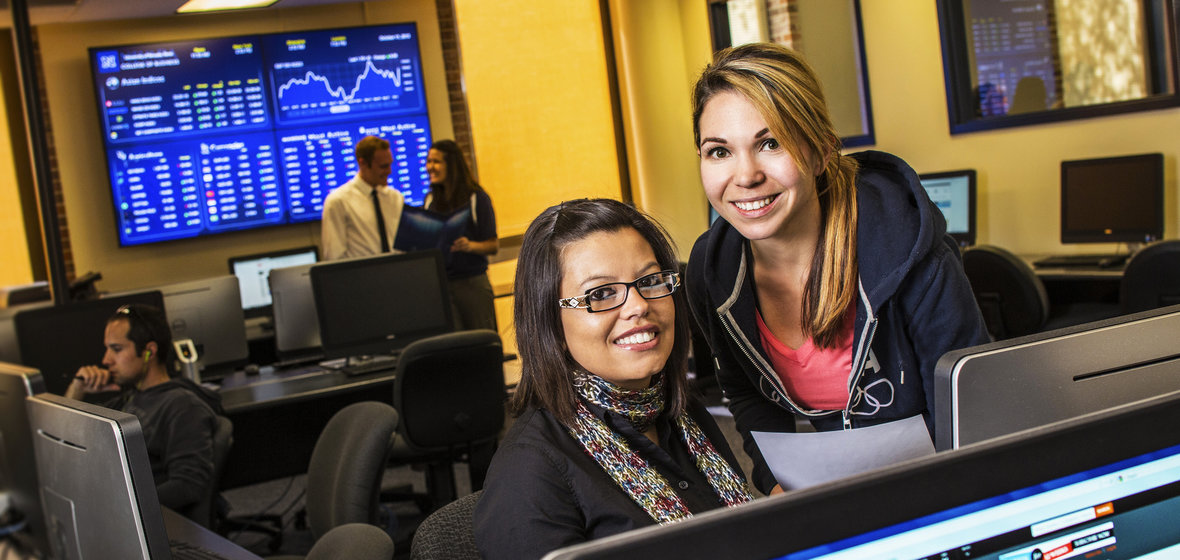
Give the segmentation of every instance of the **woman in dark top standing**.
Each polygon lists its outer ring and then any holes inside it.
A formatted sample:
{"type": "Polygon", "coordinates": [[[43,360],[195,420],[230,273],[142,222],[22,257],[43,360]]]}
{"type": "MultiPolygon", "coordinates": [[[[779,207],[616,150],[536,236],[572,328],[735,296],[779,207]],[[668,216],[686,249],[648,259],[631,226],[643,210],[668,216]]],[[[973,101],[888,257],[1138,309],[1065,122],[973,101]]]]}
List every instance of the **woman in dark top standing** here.
{"type": "Polygon", "coordinates": [[[432,144],[426,159],[426,168],[431,184],[431,190],[425,201],[425,209],[447,215],[470,208],[471,216],[464,234],[453,242],[447,262],[446,269],[456,321],[456,330],[483,329],[497,330],[493,290],[487,274],[488,256],[497,254],[499,247],[494,209],[490,197],[472,176],[462,151],[453,140],[441,140],[432,144]]]}
{"type": "Polygon", "coordinates": [[[515,284],[515,324],[524,371],[510,406],[517,417],[494,457],[475,514],[475,537],[481,553],[488,560],[538,558],[554,549],[648,525],[672,522],[709,509],[744,503],[751,498],[737,462],[712,417],[703,406],[689,398],[685,373],[688,343],[687,312],[679,286],[678,262],[662,229],[633,208],[616,200],[578,200],[546,209],[528,228],[520,251],[515,284]]]}
{"type": "Polygon", "coordinates": [[[721,50],[700,75],[693,92],[693,122],[705,194],[720,217],[694,244],[685,280],[695,318],[709,342],[719,381],[754,464],[753,484],[767,493],[781,491],[750,432],[795,432],[796,419],[806,419],[831,444],[841,431],[898,421],[917,437],[933,434],[935,363],[947,351],[988,342],[988,335],[943,216],[927,196],[913,169],[898,157],[875,151],[844,155],[816,75],[798,53],[779,45],[764,42],[721,50]]]}

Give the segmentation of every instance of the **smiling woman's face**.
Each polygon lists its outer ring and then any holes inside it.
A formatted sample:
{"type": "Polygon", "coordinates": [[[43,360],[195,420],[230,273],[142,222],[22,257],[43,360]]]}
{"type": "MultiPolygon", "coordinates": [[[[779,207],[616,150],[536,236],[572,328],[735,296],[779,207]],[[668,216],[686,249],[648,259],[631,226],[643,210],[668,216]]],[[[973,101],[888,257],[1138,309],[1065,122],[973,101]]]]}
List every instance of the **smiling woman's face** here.
{"type": "MultiPolygon", "coordinates": [[[[754,241],[780,236],[786,237],[797,231],[815,229],[819,216],[816,177],[823,168],[817,163],[815,169],[801,169],[782,143],[789,139],[775,138],[754,105],[738,93],[727,91],[719,93],[707,102],[699,120],[701,143],[699,149],[701,178],[707,198],[715,210],[747,239],[754,241]]],[[[806,159],[811,159],[810,153],[803,153],[806,159]]]]}
{"type": "MultiPolygon", "coordinates": [[[[618,308],[590,314],[586,309],[561,309],[561,316],[566,347],[573,358],[584,370],[626,389],[642,389],[649,386],[651,377],[662,370],[671,352],[674,339],[675,304],[672,297],[647,300],[640,296],[634,288],[630,288],[625,303],[618,308]]],[[[645,275],[660,271],[660,267],[650,245],[635,229],[626,228],[610,232],[597,232],[565,246],[561,253],[562,267],[561,298],[582,296],[589,289],[613,282],[631,282],[645,275]]]]}

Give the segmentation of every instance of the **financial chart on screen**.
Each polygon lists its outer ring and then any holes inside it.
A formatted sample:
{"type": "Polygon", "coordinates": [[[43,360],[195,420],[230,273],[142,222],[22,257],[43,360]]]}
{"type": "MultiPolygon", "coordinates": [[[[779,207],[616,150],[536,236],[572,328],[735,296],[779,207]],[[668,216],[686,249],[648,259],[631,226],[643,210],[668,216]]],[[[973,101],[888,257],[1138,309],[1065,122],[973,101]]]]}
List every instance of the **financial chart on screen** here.
{"type": "Polygon", "coordinates": [[[421,204],[429,185],[423,165],[431,140],[415,24],[402,24],[296,32],[90,49],[120,243],[132,245],[319,219],[326,194],[356,174],[353,146],[363,135],[378,135],[390,141],[395,160],[390,185],[401,190],[410,204],[421,204]]]}

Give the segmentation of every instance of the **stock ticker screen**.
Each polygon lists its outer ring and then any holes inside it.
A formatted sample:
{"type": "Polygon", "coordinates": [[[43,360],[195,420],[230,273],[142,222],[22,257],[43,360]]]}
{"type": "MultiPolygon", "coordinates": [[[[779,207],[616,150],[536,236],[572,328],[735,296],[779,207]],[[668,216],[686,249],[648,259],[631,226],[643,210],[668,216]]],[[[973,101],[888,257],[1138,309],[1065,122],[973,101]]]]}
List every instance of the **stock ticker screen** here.
{"type": "Polygon", "coordinates": [[[394,159],[390,185],[402,191],[408,204],[421,205],[430,184],[423,167],[431,139],[415,24],[402,24],[284,33],[89,49],[102,122],[109,178],[121,246],[135,245],[260,227],[319,220],[326,195],[357,172],[352,146],[365,135],[378,135],[390,141],[394,159]]]}

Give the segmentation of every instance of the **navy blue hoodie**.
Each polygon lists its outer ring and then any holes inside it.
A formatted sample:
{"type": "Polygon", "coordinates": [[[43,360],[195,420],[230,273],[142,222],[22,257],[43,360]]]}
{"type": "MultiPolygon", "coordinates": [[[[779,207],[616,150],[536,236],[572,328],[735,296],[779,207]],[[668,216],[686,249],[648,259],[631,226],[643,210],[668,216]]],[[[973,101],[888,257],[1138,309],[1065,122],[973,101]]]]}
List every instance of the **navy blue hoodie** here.
{"type": "Polygon", "coordinates": [[[851,429],[923,414],[933,438],[933,370],[938,359],[950,350],[986,343],[989,338],[953,241],[946,233],[945,219],[928,198],[915,173],[902,159],[881,152],[867,151],[851,155],[860,163],[857,179],[858,228],[857,249],[859,284],[854,332],[852,370],[848,373],[849,401],[844,410],[811,410],[792,402],[763,349],[755,315],[757,306],[749,244],[736,229],[720,218],[697,240],[691,253],[685,283],[694,317],[708,340],[720,383],[754,466],[753,483],[765,493],[776,484],[749,432],[753,431],[794,432],[796,415],[808,418],[817,430],[851,429]]]}

